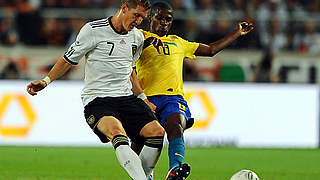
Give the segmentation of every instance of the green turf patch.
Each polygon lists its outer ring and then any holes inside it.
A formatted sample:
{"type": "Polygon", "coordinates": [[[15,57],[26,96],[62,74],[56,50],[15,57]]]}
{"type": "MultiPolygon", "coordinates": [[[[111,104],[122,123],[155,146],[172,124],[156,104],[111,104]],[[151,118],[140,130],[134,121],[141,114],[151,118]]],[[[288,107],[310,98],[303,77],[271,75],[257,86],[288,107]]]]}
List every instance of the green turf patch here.
{"type": "MultiPolygon", "coordinates": [[[[0,180],[130,180],[129,176],[125,172],[118,163],[112,148],[96,147],[92,147],[88,148],[84,147],[0,147],[0,180]]],[[[249,149],[227,148],[188,148],[186,154],[186,162],[190,163],[192,169],[191,174],[188,179],[193,180],[229,180],[233,173],[241,169],[250,169],[256,172],[262,180],[313,180],[320,176],[320,149],[249,149]]],[[[167,148],[164,149],[156,169],[156,180],[164,180],[167,172],[168,165],[167,148]]]]}

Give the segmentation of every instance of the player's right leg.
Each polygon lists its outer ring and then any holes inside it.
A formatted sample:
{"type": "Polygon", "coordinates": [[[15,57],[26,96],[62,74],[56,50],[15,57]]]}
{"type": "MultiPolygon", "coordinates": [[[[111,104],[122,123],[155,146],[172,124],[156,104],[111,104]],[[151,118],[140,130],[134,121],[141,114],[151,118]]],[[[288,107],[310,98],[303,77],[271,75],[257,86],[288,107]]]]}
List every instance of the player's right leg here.
{"type": "Polygon", "coordinates": [[[121,165],[127,172],[132,179],[136,180],[146,180],[146,177],[144,171],[142,167],[141,161],[137,154],[130,148],[128,138],[123,127],[122,126],[120,121],[114,117],[110,116],[103,116],[99,121],[97,125],[97,130],[101,132],[103,134],[111,141],[116,152],[116,154],[117,158],[121,165]]]}

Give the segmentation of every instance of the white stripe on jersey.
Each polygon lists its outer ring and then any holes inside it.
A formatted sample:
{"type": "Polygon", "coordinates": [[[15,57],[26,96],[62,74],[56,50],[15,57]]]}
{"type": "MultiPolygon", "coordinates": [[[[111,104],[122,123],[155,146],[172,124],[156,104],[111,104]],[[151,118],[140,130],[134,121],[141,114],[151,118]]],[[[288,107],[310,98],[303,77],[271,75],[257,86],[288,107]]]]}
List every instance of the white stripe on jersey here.
{"type": "Polygon", "coordinates": [[[132,72],[132,67],[135,66],[135,62],[141,54],[144,38],[142,33],[136,28],[126,34],[118,34],[112,25],[111,18],[90,22],[83,26],[78,35],[75,42],[69,47],[68,51],[64,54],[64,58],[71,64],[78,64],[79,60],[84,56],[86,61],[85,68],[85,72],[84,87],[81,95],[84,106],[97,97],[116,97],[132,95],[133,94],[131,90],[132,86],[130,79],[130,76],[132,72]]]}

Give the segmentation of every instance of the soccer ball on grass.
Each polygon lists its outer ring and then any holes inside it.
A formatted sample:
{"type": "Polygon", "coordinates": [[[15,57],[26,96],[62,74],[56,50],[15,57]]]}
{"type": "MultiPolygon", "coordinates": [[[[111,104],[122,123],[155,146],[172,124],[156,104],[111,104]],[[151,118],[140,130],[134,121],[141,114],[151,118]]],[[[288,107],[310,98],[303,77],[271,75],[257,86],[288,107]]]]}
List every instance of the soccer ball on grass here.
{"type": "Polygon", "coordinates": [[[230,180],[259,180],[259,178],[256,173],[250,170],[240,170],[231,177],[230,180]]]}

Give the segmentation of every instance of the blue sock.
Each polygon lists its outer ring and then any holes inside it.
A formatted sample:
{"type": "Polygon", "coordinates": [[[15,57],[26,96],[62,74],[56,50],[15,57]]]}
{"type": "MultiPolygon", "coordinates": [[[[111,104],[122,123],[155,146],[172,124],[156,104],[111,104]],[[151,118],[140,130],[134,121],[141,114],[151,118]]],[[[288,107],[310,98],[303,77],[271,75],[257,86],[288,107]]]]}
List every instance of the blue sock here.
{"type": "Polygon", "coordinates": [[[169,146],[168,150],[169,162],[170,169],[174,167],[179,166],[179,163],[182,163],[184,161],[185,151],[185,146],[184,141],[182,137],[178,137],[180,138],[171,139],[173,140],[169,141],[169,146]]]}

